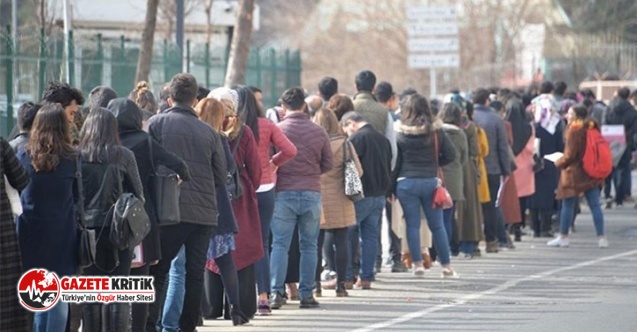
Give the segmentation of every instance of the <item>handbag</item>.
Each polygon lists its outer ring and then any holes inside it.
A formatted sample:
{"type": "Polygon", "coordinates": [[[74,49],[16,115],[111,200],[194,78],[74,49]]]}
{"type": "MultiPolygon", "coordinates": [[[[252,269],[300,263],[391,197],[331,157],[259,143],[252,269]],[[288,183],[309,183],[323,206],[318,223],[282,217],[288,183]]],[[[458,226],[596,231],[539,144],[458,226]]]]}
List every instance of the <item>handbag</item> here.
{"type": "Polygon", "coordinates": [[[76,171],[75,175],[76,179],[78,194],[78,207],[77,216],[78,238],[78,263],[81,268],[89,267],[95,263],[96,251],[96,239],[95,230],[86,228],[85,218],[83,182],[81,170],[79,154],[76,158],[76,171]]]}
{"type": "MultiPolygon", "coordinates": [[[[243,193],[243,188],[240,177],[241,172],[245,165],[236,165],[234,171],[228,174],[228,180],[227,189],[231,200],[235,200],[240,199],[243,193]]],[[[236,143],[232,151],[232,155],[234,161],[235,159],[235,155],[241,142],[243,134],[243,128],[241,128],[239,133],[236,139],[236,143]]]]}
{"type": "Polygon", "coordinates": [[[351,201],[356,202],[362,200],[364,197],[363,187],[361,179],[355,163],[351,149],[351,144],[346,140],[343,145],[343,162],[344,182],[344,186],[345,194],[351,201]]]}
{"type": "Polygon", "coordinates": [[[154,162],[153,145],[153,138],[148,135],[149,153],[152,172],[149,181],[149,192],[151,197],[146,198],[152,200],[155,210],[158,224],[161,226],[178,224],[180,221],[180,211],[179,207],[180,193],[180,189],[178,181],[178,177],[176,174],[164,175],[157,174],[154,162]]]}
{"type": "Polygon", "coordinates": [[[439,177],[437,186],[434,191],[433,196],[433,208],[437,208],[448,209],[453,207],[453,201],[451,196],[447,190],[444,186],[444,174],[441,169],[439,165],[439,149],[438,134],[434,133],[435,160],[436,162],[439,177]]]}
{"type": "Polygon", "coordinates": [[[23,211],[21,202],[20,197],[20,193],[16,189],[12,187],[5,175],[5,190],[10,203],[12,213],[14,218],[22,215],[23,211]]]}
{"type": "Polygon", "coordinates": [[[118,198],[109,211],[109,215],[111,218],[109,239],[111,244],[116,248],[120,250],[134,249],[146,236],[150,231],[150,220],[144,206],[144,203],[131,193],[124,193],[122,184],[121,171],[117,170],[118,198]]]}

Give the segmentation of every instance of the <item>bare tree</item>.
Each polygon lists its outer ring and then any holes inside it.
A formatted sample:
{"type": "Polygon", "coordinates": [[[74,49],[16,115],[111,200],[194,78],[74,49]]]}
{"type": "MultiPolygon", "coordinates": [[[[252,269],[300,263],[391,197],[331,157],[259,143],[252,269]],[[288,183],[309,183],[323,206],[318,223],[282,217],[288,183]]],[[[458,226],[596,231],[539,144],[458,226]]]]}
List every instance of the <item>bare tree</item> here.
{"type": "Polygon", "coordinates": [[[240,0],[237,16],[237,21],[235,30],[231,44],[231,48],[225,80],[225,86],[229,87],[238,84],[245,83],[245,79],[250,48],[250,38],[253,27],[253,15],[255,0],[240,0]]]}
{"type": "MultiPolygon", "coordinates": [[[[177,8],[175,0],[160,0],[159,5],[159,14],[160,20],[166,28],[164,38],[168,40],[172,40],[176,24],[177,8]]],[[[184,0],[184,7],[185,5],[184,14],[184,19],[190,15],[195,9],[200,9],[199,5],[200,5],[202,1],[211,1],[209,0],[184,0]]]]}
{"type": "Polygon", "coordinates": [[[147,0],[147,8],[144,29],[142,35],[140,50],[137,67],[136,78],[136,82],[143,81],[148,81],[150,73],[153,49],[154,37],[156,26],[156,20],[159,2],[159,0],[147,0]]]}
{"type": "Polygon", "coordinates": [[[212,7],[214,0],[205,0],[204,6],[207,20],[206,23],[206,43],[209,45],[211,41],[212,33],[212,11],[212,7]]]}

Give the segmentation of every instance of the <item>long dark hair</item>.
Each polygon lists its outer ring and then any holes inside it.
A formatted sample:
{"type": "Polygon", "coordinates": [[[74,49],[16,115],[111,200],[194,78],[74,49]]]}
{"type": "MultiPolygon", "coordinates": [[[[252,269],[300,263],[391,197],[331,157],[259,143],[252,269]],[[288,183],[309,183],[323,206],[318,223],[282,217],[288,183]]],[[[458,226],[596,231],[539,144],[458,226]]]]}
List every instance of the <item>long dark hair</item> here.
{"type": "Polygon", "coordinates": [[[237,113],[246,125],[250,127],[254,135],[256,141],[259,142],[259,134],[258,119],[261,115],[259,107],[254,94],[249,87],[240,85],[232,88],[238,93],[238,100],[237,113]]]}
{"type": "Polygon", "coordinates": [[[407,97],[401,109],[401,120],[402,124],[409,126],[425,127],[426,131],[429,132],[433,126],[434,118],[429,103],[425,97],[417,93],[407,97]]]}
{"type": "MultiPolygon", "coordinates": [[[[108,162],[109,158],[108,149],[120,145],[118,126],[118,122],[113,114],[105,108],[100,107],[92,110],[83,125],[80,135],[80,142],[79,146],[82,154],[86,161],[92,163],[103,163],[108,162]]],[[[116,149],[112,149],[110,153],[114,153],[116,149]]]]}
{"type": "Polygon", "coordinates": [[[72,149],[69,128],[69,123],[64,110],[59,104],[53,104],[49,103],[40,108],[36,116],[33,124],[29,142],[27,148],[32,164],[36,172],[47,172],[54,171],[62,158],[69,158],[74,157],[75,153],[72,149]]]}

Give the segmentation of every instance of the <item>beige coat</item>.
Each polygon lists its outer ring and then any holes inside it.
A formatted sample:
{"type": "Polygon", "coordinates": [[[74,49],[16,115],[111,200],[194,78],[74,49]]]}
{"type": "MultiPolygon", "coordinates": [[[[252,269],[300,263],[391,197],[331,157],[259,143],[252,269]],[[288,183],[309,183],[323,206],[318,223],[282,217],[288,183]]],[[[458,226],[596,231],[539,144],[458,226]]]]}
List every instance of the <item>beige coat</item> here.
{"type": "MultiPolygon", "coordinates": [[[[334,168],[321,176],[321,188],[323,212],[321,219],[321,229],[334,229],[348,227],[356,224],[356,218],[354,204],[345,194],[344,183],[344,172],[343,149],[346,138],[342,136],[332,137],[330,142],[333,155],[334,168]]],[[[355,150],[353,146],[348,142],[351,148],[352,155],[360,176],[363,176],[363,170],[355,150]]]]}

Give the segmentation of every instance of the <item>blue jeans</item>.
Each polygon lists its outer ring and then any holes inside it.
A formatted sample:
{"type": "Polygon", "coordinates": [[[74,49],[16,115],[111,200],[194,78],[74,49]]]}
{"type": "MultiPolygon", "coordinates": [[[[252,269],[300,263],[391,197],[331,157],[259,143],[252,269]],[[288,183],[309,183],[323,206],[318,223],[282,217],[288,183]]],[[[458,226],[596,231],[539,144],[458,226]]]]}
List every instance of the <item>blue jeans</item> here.
{"type": "Polygon", "coordinates": [[[459,251],[463,253],[464,254],[473,255],[475,251],[476,246],[476,242],[468,241],[460,241],[459,246],[459,251]]]}
{"type": "Polygon", "coordinates": [[[45,312],[37,312],[34,314],[33,329],[34,332],[51,332],[64,331],[66,328],[67,320],[69,313],[69,304],[61,301],[59,298],[58,301],[52,308],[45,312]]]}
{"type": "Polygon", "coordinates": [[[361,247],[361,260],[360,279],[364,281],[371,281],[374,276],[374,267],[379,248],[378,243],[380,233],[378,220],[382,217],[382,212],[384,207],[385,197],[380,195],[379,197],[373,197],[365,198],[355,203],[355,209],[356,213],[357,225],[359,232],[361,247]]]}
{"type": "Polygon", "coordinates": [[[314,284],[317,261],[317,243],[320,230],[321,193],[313,191],[284,191],[277,192],[273,218],[270,226],[272,234],[272,250],[270,260],[271,282],[271,288],[273,292],[285,293],[285,282],[288,260],[288,252],[295,226],[298,225],[300,253],[300,277],[299,294],[302,299],[311,297],[314,284]]]}
{"type": "Polygon", "coordinates": [[[455,221],[455,200],[454,202],[454,206],[448,209],[444,209],[443,212],[443,216],[445,231],[446,231],[449,242],[450,244],[452,240],[453,228],[453,224],[455,221]]]}
{"type": "Polygon", "coordinates": [[[274,188],[272,191],[257,193],[260,220],[261,222],[261,233],[264,250],[264,257],[255,263],[255,273],[258,291],[259,294],[266,293],[270,293],[270,225],[273,215],[276,196],[274,188]]]}
{"type": "MultiPolygon", "coordinates": [[[[588,203],[593,219],[596,230],[597,236],[604,236],[604,217],[601,208],[600,198],[601,192],[599,188],[594,188],[585,192],[585,197],[588,203]]],[[[563,235],[568,235],[572,220],[573,220],[578,197],[572,197],[563,199],[560,217],[560,233],[563,235]]]]}
{"type": "Polygon", "coordinates": [[[179,329],[179,325],[180,317],[182,312],[185,295],[185,287],[186,261],[185,248],[183,245],[176,257],[172,262],[169,274],[169,282],[166,294],[166,298],[164,304],[161,325],[164,332],[177,332],[179,329]]]}
{"type": "Polygon", "coordinates": [[[408,246],[414,263],[422,263],[420,232],[420,224],[421,220],[420,210],[421,206],[426,216],[431,233],[432,231],[434,245],[442,266],[450,265],[450,250],[448,237],[443,224],[443,216],[442,209],[433,207],[433,193],[437,186],[437,179],[433,178],[424,179],[420,178],[408,178],[398,182],[397,187],[397,195],[403,210],[407,228],[407,234],[408,246]]]}

